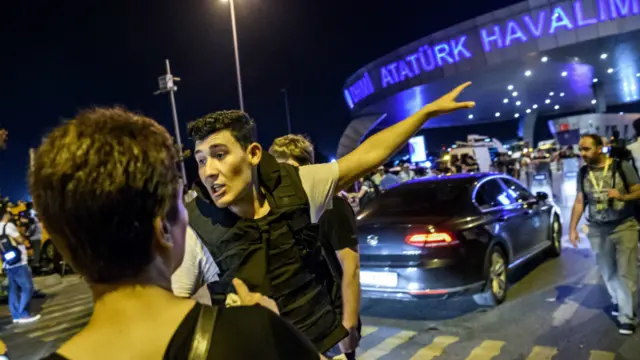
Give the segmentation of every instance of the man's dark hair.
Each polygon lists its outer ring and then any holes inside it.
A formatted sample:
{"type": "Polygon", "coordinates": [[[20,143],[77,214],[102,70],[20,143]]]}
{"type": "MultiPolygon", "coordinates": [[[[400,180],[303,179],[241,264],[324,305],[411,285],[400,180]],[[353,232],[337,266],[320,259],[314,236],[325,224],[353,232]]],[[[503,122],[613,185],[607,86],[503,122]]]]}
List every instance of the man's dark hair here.
{"type": "Polygon", "coordinates": [[[589,138],[593,141],[596,146],[600,147],[604,145],[602,138],[599,135],[595,134],[585,134],[581,136],[584,138],[589,138]]]}
{"type": "Polygon", "coordinates": [[[188,130],[189,137],[194,141],[201,141],[213,134],[220,131],[228,130],[237,142],[245,149],[251,144],[257,141],[256,126],[254,122],[247,113],[237,110],[226,110],[212,113],[189,123],[188,130]]]}
{"type": "Polygon", "coordinates": [[[29,172],[30,188],[36,208],[44,225],[57,248],[74,269],[93,283],[111,283],[133,278],[141,273],[153,260],[152,243],[155,231],[154,222],[159,217],[172,224],[178,219],[177,203],[179,176],[176,165],[178,158],[170,136],[165,129],[151,119],[117,108],[98,108],[82,112],[75,118],[55,128],[36,151],[33,169],[29,172]]]}

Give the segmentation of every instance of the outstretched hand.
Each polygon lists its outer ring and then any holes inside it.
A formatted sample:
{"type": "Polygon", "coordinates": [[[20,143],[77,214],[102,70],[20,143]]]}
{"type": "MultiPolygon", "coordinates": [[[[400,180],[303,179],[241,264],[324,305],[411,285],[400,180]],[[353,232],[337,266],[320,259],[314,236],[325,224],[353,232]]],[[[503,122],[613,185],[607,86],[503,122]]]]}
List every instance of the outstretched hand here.
{"type": "Polygon", "coordinates": [[[458,97],[464,89],[471,85],[471,82],[467,82],[461,85],[460,85],[451,91],[440,98],[429,104],[424,107],[423,110],[429,112],[433,116],[437,116],[453,112],[459,110],[463,109],[467,109],[475,107],[475,102],[471,101],[463,102],[457,102],[458,97]]]}

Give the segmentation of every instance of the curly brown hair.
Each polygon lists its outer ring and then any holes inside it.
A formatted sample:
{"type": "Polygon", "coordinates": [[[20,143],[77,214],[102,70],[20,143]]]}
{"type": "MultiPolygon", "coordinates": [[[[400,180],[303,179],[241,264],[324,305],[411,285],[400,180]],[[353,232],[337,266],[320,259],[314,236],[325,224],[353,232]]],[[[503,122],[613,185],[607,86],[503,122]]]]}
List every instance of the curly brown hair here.
{"type": "Polygon", "coordinates": [[[179,188],[179,175],[176,164],[178,158],[168,132],[153,120],[120,108],[96,108],[79,113],[75,118],[57,127],[49,133],[35,153],[33,167],[29,173],[30,188],[35,206],[56,247],[76,271],[93,283],[110,283],[132,278],[140,274],[153,260],[152,243],[155,231],[154,223],[159,216],[169,223],[175,223],[178,217],[177,201],[179,188]]]}

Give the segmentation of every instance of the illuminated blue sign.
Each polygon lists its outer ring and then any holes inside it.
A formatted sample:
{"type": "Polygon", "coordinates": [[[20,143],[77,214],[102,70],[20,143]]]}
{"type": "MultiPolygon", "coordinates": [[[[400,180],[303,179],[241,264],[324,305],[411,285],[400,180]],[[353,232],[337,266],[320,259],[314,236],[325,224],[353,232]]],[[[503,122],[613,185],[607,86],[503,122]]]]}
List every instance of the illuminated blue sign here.
{"type": "Polygon", "coordinates": [[[486,53],[547,36],[553,36],[559,31],[574,31],[580,28],[640,14],[640,0],[577,0],[566,6],[558,5],[551,9],[535,10],[507,20],[500,24],[492,24],[479,28],[478,32],[470,35],[462,34],[453,38],[427,45],[418,43],[409,53],[400,58],[379,67],[377,75],[374,70],[370,76],[368,71],[360,78],[353,81],[345,91],[345,97],[351,109],[359,102],[379,90],[401,83],[445,65],[457,63],[471,58],[475,55],[472,49],[486,53]],[[593,2],[595,10],[587,13],[584,6],[585,2],[593,2]]]}

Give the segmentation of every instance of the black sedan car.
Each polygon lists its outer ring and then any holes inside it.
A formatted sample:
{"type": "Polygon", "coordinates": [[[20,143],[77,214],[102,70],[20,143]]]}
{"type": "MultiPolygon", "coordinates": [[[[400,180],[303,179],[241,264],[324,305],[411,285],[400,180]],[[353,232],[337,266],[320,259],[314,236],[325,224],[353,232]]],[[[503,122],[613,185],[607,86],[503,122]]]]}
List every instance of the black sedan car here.
{"type": "Polygon", "coordinates": [[[361,261],[361,284],[364,297],[375,297],[409,299],[428,297],[448,298],[459,294],[472,294],[480,305],[497,305],[505,300],[507,289],[507,271],[545,250],[552,258],[561,255],[562,220],[558,207],[549,200],[546,193],[531,194],[523,185],[511,177],[501,174],[478,173],[435,177],[411,181],[387,190],[358,214],[358,233],[361,261]]]}

